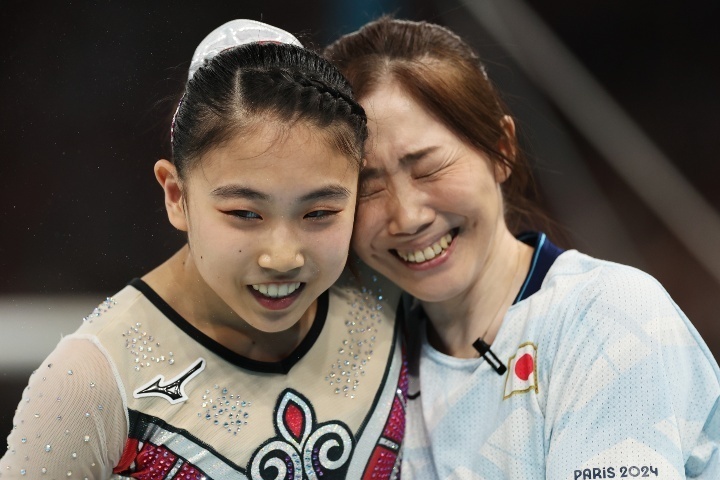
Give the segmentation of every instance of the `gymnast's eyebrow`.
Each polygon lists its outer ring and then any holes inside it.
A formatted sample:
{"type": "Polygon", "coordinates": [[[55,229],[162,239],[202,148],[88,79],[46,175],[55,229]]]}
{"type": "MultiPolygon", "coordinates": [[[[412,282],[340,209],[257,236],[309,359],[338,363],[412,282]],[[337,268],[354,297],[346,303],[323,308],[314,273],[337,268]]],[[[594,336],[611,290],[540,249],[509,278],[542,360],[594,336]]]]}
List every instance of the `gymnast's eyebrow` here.
{"type": "Polygon", "coordinates": [[[350,197],[351,193],[348,189],[341,185],[329,185],[307,193],[298,199],[301,202],[307,202],[317,200],[342,200],[350,197]]]}
{"type": "MultiPolygon", "coordinates": [[[[224,199],[243,199],[268,202],[272,200],[272,196],[254,189],[245,186],[232,184],[218,187],[212,190],[212,196],[224,199]]],[[[329,200],[334,199],[345,199],[350,197],[351,193],[348,189],[341,185],[328,185],[307,193],[299,197],[298,201],[302,203],[316,200],[325,199],[329,200]]]]}
{"type": "Polygon", "coordinates": [[[234,185],[228,185],[217,187],[210,192],[212,196],[225,199],[238,198],[250,200],[254,200],[269,201],[271,197],[269,195],[248,187],[232,184],[234,185]]]}

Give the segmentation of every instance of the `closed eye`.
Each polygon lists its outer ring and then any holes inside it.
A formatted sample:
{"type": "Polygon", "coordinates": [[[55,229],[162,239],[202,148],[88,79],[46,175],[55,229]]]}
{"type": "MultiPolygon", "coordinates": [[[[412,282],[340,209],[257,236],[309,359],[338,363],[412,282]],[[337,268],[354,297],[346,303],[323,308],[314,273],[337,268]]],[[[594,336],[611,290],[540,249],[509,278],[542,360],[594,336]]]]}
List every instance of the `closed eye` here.
{"type": "Polygon", "coordinates": [[[381,190],[381,188],[377,185],[372,185],[369,183],[365,183],[367,184],[360,185],[358,195],[362,197],[369,196],[381,190]]]}
{"type": "Polygon", "coordinates": [[[437,175],[444,169],[444,165],[437,168],[423,172],[420,172],[413,177],[416,179],[426,179],[431,178],[437,175]]]}
{"type": "Polygon", "coordinates": [[[372,196],[384,190],[384,185],[381,181],[377,180],[365,180],[360,186],[358,196],[361,198],[367,198],[372,196]]]}
{"type": "Polygon", "coordinates": [[[370,197],[381,191],[385,188],[385,182],[384,171],[380,169],[366,166],[361,170],[358,185],[359,186],[358,193],[358,197],[361,199],[370,197]]]}

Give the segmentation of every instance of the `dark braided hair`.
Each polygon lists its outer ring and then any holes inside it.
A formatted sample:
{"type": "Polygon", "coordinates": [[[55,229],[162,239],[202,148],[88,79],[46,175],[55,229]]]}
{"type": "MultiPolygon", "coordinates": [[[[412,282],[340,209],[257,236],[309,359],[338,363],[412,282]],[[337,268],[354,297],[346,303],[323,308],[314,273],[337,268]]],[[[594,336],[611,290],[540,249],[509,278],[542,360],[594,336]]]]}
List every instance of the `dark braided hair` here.
{"type": "Polygon", "coordinates": [[[367,137],[367,130],[365,112],[353,98],[350,86],[337,69],[319,55],[295,45],[270,43],[253,43],[225,50],[207,61],[188,82],[174,121],[172,141],[173,161],[181,178],[214,146],[264,121],[278,121],[288,126],[298,122],[323,129],[339,152],[354,160],[358,169],[364,153],[364,143],[367,137]]]}

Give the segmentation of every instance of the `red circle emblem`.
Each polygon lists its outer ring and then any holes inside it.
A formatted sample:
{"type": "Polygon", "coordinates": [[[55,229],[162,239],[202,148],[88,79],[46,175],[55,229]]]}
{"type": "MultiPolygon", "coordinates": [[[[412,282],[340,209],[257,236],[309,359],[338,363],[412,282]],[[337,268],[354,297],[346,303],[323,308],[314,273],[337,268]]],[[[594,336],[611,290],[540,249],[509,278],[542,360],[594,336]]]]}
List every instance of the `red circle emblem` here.
{"type": "Polygon", "coordinates": [[[531,356],[528,352],[516,360],[514,370],[517,377],[524,381],[528,380],[529,376],[533,372],[534,368],[534,361],[532,355],[531,356]]]}

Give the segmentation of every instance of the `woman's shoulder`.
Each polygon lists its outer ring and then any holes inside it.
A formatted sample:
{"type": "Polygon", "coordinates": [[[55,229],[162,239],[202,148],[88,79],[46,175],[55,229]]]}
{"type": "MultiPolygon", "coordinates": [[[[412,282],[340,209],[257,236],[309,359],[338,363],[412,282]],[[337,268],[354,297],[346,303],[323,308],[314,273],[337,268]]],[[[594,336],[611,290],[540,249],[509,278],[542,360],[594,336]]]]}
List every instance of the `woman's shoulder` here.
{"type": "Polygon", "coordinates": [[[628,338],[639,338],[651,343],[655,339],[665,342],[672,338],[673,343],[680,341],[687,345],[703,343],[685,315],[658,281],[648,274],[633,267],[595,258],[570,249],[559,256],[548,272],[537,299],[529,304],[531,317],[543,317],[541,329],[546,339],[555,345],[554,350],[564,344],[572,345],[587,342],[593,344],[624,341],[628,338]]]}
{"type": "Polygon", "coordinates": [[[678,309],[663,286],[651,275],[634,267],[592,257],[574,250],[569,250],[560,255],[549,271],[542,288],[557,289],[572,295],[581,305],[600,300],[635,309],[642,305],[678,309]]]}
{"type": "Polygon", "coordinates": [[[672,349],[676,352],[685,351],[711,360],[713,356],[691,322],[665,289],[653,276],[633,267],[599,259],[571,250],[562,254],[548,273],[544,286],[550,294],[548,302],[558,305],[554,312],[558,321],[545,330],[550,332],[554,331],[560,345],[565,344],[571,349],[584,344],[621,351],[635,351],[656,349],[672,349]]]}
{"type": "Polygon", "coordinates": [[[604,276],[608,278],[619,277],[627,277],[657,283],[657,280],[647,273],[635,267],[607,260],[600,259],[575,250],[566,250],[556,260],[549,273],[557,277],[564,276],[570,277],[587,275],[590,276],[604,276]]]}

